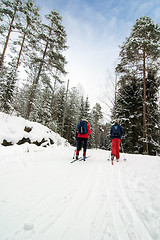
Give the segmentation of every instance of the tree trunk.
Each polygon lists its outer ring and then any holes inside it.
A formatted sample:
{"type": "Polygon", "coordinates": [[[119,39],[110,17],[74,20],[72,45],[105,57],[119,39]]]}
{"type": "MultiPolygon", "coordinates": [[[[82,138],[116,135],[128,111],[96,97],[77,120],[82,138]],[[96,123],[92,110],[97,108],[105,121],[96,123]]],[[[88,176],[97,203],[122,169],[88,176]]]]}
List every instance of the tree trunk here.
{"type": "Polygon", "coordinates": [[[63,137],[64,126],[65,120],[66,111],[67,99],[68,92],[69,86],[69,81],[68,79],[67,85],[66,96],[64,106],[64,110],[62,123],[61,136],[63,137]]]}
{"type": "MultiPolygon", "coordinates": [[[[18,60],[17,59],[16,70],[18,68],[21,55],[24,43],[26,35],[26,33],[24,33],[24,34],[21,46],[19,53],[18,60]]],[[[27,29],[29,25],[28,23],[25,30],[27,30],[27,29]]]]}
{"type": "Polygon", "coordinates": [[[115,111],[114,115],[116,116],[114,116],[116,120],[117,116],[117,75],[116,73],[115,80],[115,111]]]}
{"type": "Polygon", "coordinates": [[[19,4],[19,0],[18,0],[16,6],[14,10],[14,12],[10,25],[8,33],[5,44],[1,58],[0,62],[0,66],[4,65],[3,64],[4,58],[8,43],[10,35],[12,28],[12,27],[16,13],[18,4],[19,4]]]}
{"type": "MultiPolygon", "coordinates": [[[[43,61],[40,63],[40,64],[38,73],[36,78],[32,86],[31,92],[29,98],[28,104],[27,105],[26,118],[29,119],[29,117],[32,107],[32,103],[33,99],[35,96],[36,89],[39,79],[42,69],[43,65],[43,61]]],[[[44,60],[48,46],[48,42],[47,41],[46,46],[43,54],[42,61],[43,59],[44,60]]],[[[50,28],[49,37],[51,34],[51,30],[50,28]]]]}
{"type": "Polygon", "coordinates": [[[143,50],[143,152],[144,154],[148,154],[148,150],[147,135],[146,119],[146,76],[145,61],[145,47],[143,50]]]}
{"type": "Polygon", "coordinates": [[[56,87],[57,79],[55,78],[53,90],[52,94],[51,105],[51,113],[52,115],[51,116],[53,122],[54,118],[54,114],[55,116],[54,112],[55,108],[54,110],[55,106],[54,108],[55,104],[55,95],[56,87]]]}

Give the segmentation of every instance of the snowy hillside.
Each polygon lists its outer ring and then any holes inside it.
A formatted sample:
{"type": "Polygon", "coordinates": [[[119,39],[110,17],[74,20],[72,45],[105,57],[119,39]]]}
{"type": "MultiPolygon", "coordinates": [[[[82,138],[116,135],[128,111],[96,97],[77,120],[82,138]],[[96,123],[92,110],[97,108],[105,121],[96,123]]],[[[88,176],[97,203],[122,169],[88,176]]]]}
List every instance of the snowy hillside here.
{"type": "Polygon", "coordinates": [[[65,139],[60,137],[60,136],[52,131],[48,128],[40,124],[35,122],[31,122],[20,117],[12,116],[8,115],[4,113],[0,112],[0,144],[5,145],[2,143],[7,142],[9,146],[10,145],[19,144],[19,145],[26,141],[27,142],[28,141],[35,144],[43,146],[51,145],[52,144],[61,145],[65,146],[66,145],[70,146],[69,145],[65,139]]]}
{"type": "MultiPolygon", "coordinates": [[[[91,156],[85,161],[78,161],[71,163],[74,150],[72,146],[64,146],[64,143],[60,137],[56,135],[60,139],[59,144],[54,144],[47,148],[39,147],[33,144],[16,145],[5,147],[0,145],[0,240],[160,240],[160,157],[124,154],[128,161],[123,161],[122,153],[120,163],[115,162],[113,166],[107,159],[110,153],[109,151],[88,149],[87,154],[91,156]]],[[[10,133],[11,126],[6,124],[4,128],[5,134],[10,133]]],[[[12,130],[17,122],[12,121],[12,130]]],[[[1,136],[3,133],[3,128],[1,127],[1,136]]],[[[39,125],[39,133],[41,129],[39,125]]],[[[16,132],[12,133],[16,136],[16,132]]]]}

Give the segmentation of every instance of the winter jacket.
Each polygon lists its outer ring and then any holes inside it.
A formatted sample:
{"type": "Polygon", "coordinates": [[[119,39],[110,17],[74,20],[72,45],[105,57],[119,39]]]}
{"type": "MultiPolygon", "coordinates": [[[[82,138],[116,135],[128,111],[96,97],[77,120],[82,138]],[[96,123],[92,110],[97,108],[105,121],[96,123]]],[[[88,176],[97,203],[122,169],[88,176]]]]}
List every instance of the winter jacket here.
{"type": "Polygon", "coordinates": [[[115,123],[111,128],[110,133],[110,135],[112,139],[116,138],[121,139],[124,134],[123,129],[119,124],[115,123]],[[115,136],[113,135],[113,131],[115,126],[119,126],[118,127],[120,131],[120,135],[119,136],[115,136]]]}
{"type": "Polygon", "coordinates": [[[82,134],[78,133],[78,138],[89,138],[89,134],[91,134],[90,125],[87,121],[87,133],[86,134],[82,134]]]}

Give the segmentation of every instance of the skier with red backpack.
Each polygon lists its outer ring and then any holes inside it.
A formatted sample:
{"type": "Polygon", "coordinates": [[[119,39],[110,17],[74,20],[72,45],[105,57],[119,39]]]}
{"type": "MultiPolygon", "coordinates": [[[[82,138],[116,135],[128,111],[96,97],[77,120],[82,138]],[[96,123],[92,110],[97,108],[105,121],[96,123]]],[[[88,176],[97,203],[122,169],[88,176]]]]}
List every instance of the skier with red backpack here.
{"type": "Polygon", "coordinates": [[[121,139],[123,135],[124,134],[123,129],[119,124],[119,120],[117,119],[116,119],[114,124],[111,128],[110,134],[112,141],[112,148],[111,155],[112,165],[113,163],[114,157],[116,157],[117,161],[119,160],[120,156],[119,152],[119,148],[121,140],[121,139]]]}
{"type": "Polygon", "coordinates": [[[83,160],[85,161],[86,156],[86,152],[88,144],[89,133],[90,134],[91,134],[90,125],[86,119],[81,119],[77,126],[77,133],[76,131],[77,135],[76,137],[77,139],[77,146],[76,155],[76,159],[78,159],[79,155],[79,151],[81,150],[82,146],[83,143],[83,160]]]}

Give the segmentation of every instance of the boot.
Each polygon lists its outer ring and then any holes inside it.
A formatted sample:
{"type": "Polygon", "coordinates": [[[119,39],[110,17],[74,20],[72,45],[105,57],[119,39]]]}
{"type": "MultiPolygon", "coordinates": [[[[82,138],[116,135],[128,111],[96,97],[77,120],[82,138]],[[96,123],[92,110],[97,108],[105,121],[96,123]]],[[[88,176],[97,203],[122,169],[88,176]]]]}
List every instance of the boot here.
{"type": "Polygon", "coordinates": [[[76,151],[76,160],[78,160],[79,155],[79,151],[76,151]]]}
{"type": "Polygon", "coordinates": [[[112,165],[113,165],[114,155],[112,155],[111,158],[112,165]]]}

